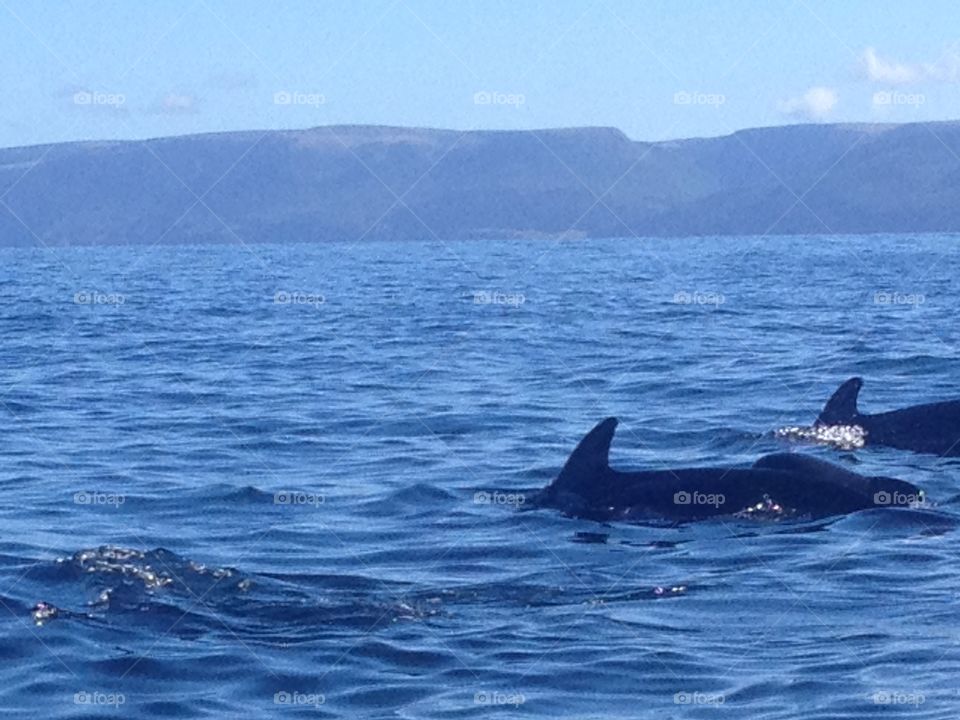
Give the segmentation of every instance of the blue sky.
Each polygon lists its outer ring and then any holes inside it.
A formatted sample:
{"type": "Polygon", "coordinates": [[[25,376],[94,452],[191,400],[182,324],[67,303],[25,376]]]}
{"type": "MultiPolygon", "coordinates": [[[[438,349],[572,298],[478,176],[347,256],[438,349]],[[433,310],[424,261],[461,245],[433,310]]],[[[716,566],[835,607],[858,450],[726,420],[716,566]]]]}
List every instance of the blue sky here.
{"type": "Polygon", "coordinates": [[[135,138],[238,129],[296,128],[345,123],[409,125],[457,128],[530,128],[591,125],[618,126],[635,140],[723,135],[741,128],[797,122],[872,121],[898,122],[960,118],[960,5],[933,0],[917,4],[878,1],[770,0],[629,1],[371,0],[262,3],[243,0],[166,0],[162,2],[37,2],[33,0],[0,0],[0,29],[6,97],[0,117],[0,147],[80,139],[135,138]]]}

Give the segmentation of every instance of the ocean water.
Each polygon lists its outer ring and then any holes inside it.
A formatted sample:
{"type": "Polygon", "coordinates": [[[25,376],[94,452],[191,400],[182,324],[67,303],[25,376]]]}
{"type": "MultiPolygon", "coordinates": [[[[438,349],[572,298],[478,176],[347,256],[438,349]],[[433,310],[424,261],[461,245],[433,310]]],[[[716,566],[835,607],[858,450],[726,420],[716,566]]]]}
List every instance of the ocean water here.
{"type": "Polygon", "coordinates": [[[957,237],[872,236],[243,246],[0,249],[0,649],[0,716],[60,718],[368,717],[955,718],[960,710],[960,539],[957,532],[960,462],[892,450],[786,446],[774,429],[810,423],[838,383],[857,373],[866,379],[860,406],[869,411],[958,396],[957,237]],[[601,524],[522,507],[522,491],[549,483],[583,433],[608,414],[621,419],[611,458],[617,468],[749,463],[763,453],[793,447],[867,473],[897,476],[922,486],[935,505],[926,509],[873,511],[822,521],[756,522],[726,519],[682,526],[601,524]]]}

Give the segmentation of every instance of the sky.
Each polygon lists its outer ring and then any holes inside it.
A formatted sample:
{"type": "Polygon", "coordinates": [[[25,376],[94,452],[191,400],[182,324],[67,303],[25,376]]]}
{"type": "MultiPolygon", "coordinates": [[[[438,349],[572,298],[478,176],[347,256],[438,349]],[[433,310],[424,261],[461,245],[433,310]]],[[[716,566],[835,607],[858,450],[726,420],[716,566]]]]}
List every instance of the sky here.
{"type": "Polygon", "coordinates": [[[0,54],[5,97],[0,112],[0,147],[92,139],[130,139],[228,130],[302,128],[333,124],[376,124],[472,129],[512,129],[614,125],[636,141],[723,135],[743,128],[806,122],[904,122],[960,118],[960,4],[938,0],[915,3],[849,0],[552,0],[548,2],[484,0],[327,0],[270,2],[239,0],[98,1],[0,0],[0,54]]]}

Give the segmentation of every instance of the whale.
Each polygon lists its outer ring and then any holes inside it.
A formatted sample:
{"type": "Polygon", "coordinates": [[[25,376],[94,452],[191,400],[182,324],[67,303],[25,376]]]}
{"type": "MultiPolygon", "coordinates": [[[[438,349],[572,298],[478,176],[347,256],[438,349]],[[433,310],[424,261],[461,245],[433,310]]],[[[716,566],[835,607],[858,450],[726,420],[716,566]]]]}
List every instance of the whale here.
{"type": "Polygon", "coordinates": [[[534,507],[554,507],[569,516],[601,521],[641,521],[658,519],[681,522],[728,516],[743,518],[776,519],[791,517],[821,518],[875,508],[917,506],[925,501],[924,492],[907,481],[881,476],[864,476],[812,456],[796,453],[778,453],[762,456],[750,467],[703,467],[624,471],[610,468],[609,454],[618,419],[610,416],[597,424],[578,444],[555,479],[532,498],[534,507]]]}
{"type": "Polygon", "coordinates": [[[858,397],[863,384],[863,378],[853,377],[842,384],[829,399],[813,426],[819,428],[841,426],[860,429],[863,445],[887,446],[899,449],[945,456],[960,456],[960,400],[954,400],[917,405],[875,414],[861,413],[858,408],[858,397]]]}

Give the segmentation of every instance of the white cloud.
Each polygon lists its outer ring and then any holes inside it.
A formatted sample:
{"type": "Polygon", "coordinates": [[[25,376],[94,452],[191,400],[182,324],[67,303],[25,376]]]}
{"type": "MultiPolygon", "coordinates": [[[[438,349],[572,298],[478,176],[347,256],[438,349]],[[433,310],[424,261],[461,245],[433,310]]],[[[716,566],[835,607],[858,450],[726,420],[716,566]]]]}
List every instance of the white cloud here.
{"type": "Polygon", "coordinates": [[[193,95],[176,93],[170,92],[160,99],[156,107],[156,111],[161,114],[188,114],[197,112],[197,98],[193,95]]]}
{"type": "Polygon", "coordinates": [[[875,82],[898,84],[914,82],[921,76],[922,72],[920,66],[911,66],[885,60],[878,56],[874,48],[869,47],[864,50],[860,58],[861,69],[866,78],[875,82]]]}
{"type": "Polygon", "coordinates": [[[910,64],[893,61],[880,57],[873,47],[866,48],[860,58],[860,71],[865,78],[873,82],[889,84],[906,84],[922,82],[960,82],[960,51],[955,45],[947,48],[935,63],[914,63],[910,64]]]}
{"type": "Polygon", "coordinates": [[[786,115],[811,120],[824,120],[830,115],[838,101],[838,95],[834,89],[820,86],[816,86],[808,89],[802,96],[794,97],[780,103],[780,111],[786,115]]]}

